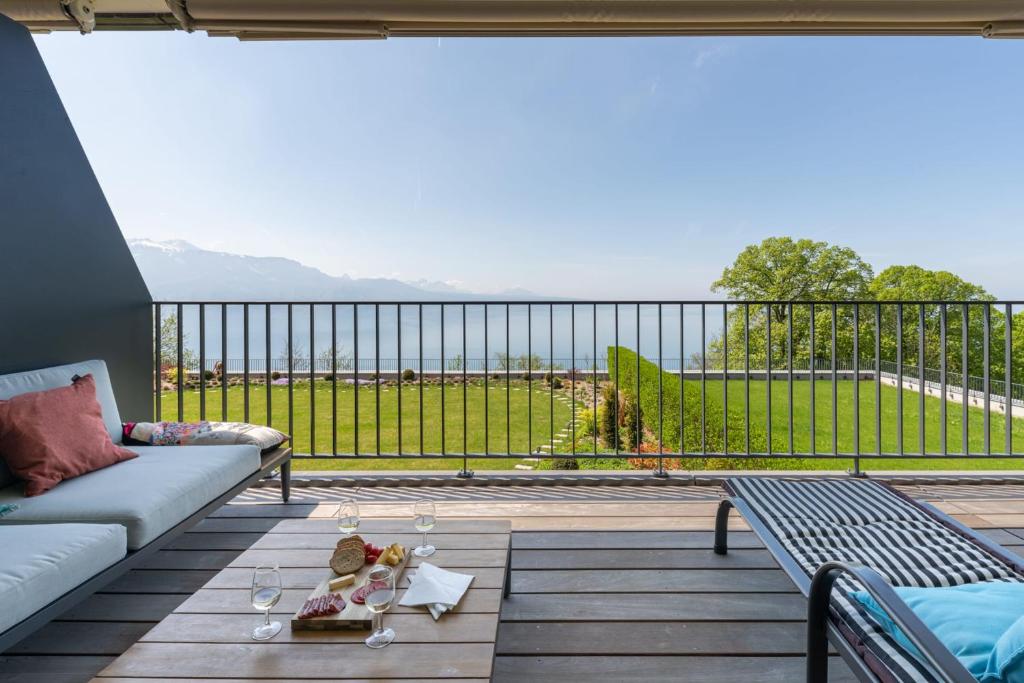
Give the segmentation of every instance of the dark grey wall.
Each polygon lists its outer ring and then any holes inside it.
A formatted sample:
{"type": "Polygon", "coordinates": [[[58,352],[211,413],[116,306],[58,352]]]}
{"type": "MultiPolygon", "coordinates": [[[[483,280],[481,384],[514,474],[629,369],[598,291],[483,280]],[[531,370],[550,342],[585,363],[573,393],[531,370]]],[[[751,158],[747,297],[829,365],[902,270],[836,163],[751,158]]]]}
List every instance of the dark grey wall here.
{"type": "MultiPolygon", "coordinates": [[[[30,34],[25,28],[0,14],[0,374],[93,358],[107,360],[123,419],[150,418],[152,411],[152,301],[30,34]]],[[[82,65],[82,76],[88,79],[89,65],[82,65]]]]}

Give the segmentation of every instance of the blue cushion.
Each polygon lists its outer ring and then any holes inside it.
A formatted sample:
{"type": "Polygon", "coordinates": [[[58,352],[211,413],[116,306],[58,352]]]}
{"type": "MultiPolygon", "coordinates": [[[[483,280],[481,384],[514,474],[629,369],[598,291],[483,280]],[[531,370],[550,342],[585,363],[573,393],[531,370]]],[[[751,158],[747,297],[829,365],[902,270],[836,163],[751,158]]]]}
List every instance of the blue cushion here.
{"type": "MultiPolygon", "coordinates": [[[[1011,682],[1024,683],[1024,583],[983,582],[952,587],[929,588],[894,587],[894,591],[935,635],[961,662],[970,673],[983,683],[1011,682]]],[[[918,651],[872,597],[860,590],[852,594],[891,636],[910,652],[919,655],[918,651]]]]}

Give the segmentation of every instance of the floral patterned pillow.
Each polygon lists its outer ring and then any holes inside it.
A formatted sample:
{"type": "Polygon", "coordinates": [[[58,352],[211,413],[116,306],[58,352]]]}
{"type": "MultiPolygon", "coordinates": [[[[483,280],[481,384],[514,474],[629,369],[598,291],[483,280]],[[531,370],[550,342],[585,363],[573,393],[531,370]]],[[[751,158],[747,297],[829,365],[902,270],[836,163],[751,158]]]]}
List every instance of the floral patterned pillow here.
{"type": "Polygon", "coordinates": [[[289,436],[270,427],[243,423],[202,421],[190,423],[183,422],[131,423],[124,424],[124,438],[126,443],[154,446],[178,445],[189,446],[212,445],[257,445],[263,453],[275,449],[289,439],[289,436]]]}

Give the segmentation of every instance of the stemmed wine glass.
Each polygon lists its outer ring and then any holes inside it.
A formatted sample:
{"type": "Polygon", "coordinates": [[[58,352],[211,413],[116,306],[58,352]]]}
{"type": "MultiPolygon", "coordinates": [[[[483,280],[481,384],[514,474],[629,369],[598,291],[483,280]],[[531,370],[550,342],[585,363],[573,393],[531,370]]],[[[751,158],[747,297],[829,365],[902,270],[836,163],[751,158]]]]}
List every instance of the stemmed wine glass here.
{"type": "Polygon", "coordinates": [[[383,613],[389,609],[393,603],[395,595],[395,577],[393,569],[385,565],[376,565],[370,571],[367,578],[367,585],[371,587],[365,598],[365,606],[373,615],[373,632],[365,641],[366,646],[376,649],[385,647],[395,639],[395,633],[393,629],[383,627],[383,613]]]}
{"type": "Polygon", "coordinates": [[[341,500],[336,516],[339,531],[347,535],[354,533],[358,528],[360,521],[358,503],[353,499],[349,498],[341,500]]]}
{"type": "Polygon", "coordinates": [[[253,630],[251,637],[259,641],[271,639],[281,631],[282,626],[280,622],[270,622],[270,611],[279,601],[282,595],[282,583],[280,574],[276,565],[260,565],[254,571],[251,590],[251,602],[255,609],[265,611],[265,622],[253,630]]]}
{"type": "Polygon", "coordinates": [[[428,557],[434,554],[435,547],[427,544],[427,532],[434,528],[436,521],[436,510],[433,501],[424,500],[416,503],[414,507],[414,525],[417,530],[423,532],[423,541],[421,545],[414,549],[414,554],[419,557],[428,557]]]}

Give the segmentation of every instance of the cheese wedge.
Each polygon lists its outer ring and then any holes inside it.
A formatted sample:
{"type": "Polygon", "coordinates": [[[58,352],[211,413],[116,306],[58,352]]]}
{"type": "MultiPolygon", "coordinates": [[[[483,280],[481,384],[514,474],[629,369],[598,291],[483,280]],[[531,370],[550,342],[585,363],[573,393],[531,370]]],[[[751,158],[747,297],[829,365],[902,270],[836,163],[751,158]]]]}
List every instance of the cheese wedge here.
{"type": "Polygon", "coordinates": [[[342,588],[353,584],[356,578],[355,574],[347,574],[349,575],[342,576],[329,581],[328,586],[328,591],[336,591],[342,588]]]}

